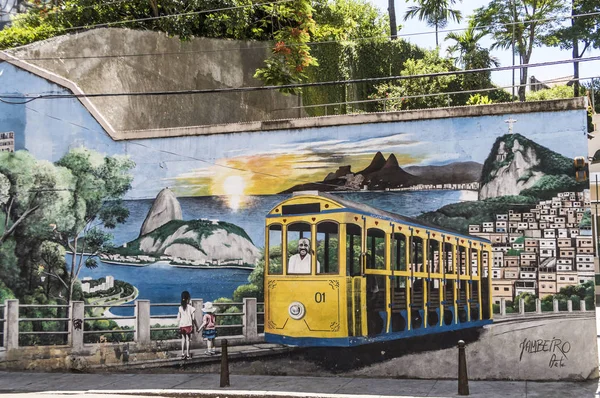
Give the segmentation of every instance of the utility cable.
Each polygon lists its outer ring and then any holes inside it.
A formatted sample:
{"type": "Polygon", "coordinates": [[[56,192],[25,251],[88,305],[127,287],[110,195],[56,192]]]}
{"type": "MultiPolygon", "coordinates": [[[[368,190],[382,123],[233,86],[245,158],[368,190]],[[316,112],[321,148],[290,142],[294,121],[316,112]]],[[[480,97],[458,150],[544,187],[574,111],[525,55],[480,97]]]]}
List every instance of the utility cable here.
{"type": "MultiPolygon", "coordinates": [[[[39,99],[89,98],[104,97],[126,97],[180,95],[203,94],[263,91],[302,88],[307,87],[320,87],[364,83],[370,83],[388,81],[398,81],[423,78],[433,78],[447,76],[487,72],[493,72],[526,68],[541,67],[572,63],[577,62],[581,63],[600,60],[600,56],[575,59],[565,59],[561,60],[510,66],[471,69],[422,74],[418,75],[394,76],[319,82],[264,86],[252,86],[244,87],[189,90],[145,92],[111,93],[69,94],[31,94],[19,95],[0,93],[0,99],[9,100],[20,100],[28,102],[39,99]]],[[[22,104],[15,101],[13,104],[22,104]]]]}
{"type": "MultiPolygon", "coordinates": [[[[422,94],[411,95],[396,97],[391,97],[363,100],[349,101],[343,102],[320,104],[304,105],[300,107],[298,106],[286,108],[273,109],[277,111],[292,109],[319,108],[317,107],[365,103],[380,102],[385,102],[395,100],[431,97],[449,95],[468,94],[486,92],[498,90],[505,90],[515,88],[525,87],[530,84],[519,84],[515,85],[501,86],[479,89],[464,90],[448,92],[442,92],[422,94]]],[[[568,82],[600,79],[600,75],[589,77],[568,79],[568,82]]],[[[458,107],[462,105],[454,105],[458,107]]]]}

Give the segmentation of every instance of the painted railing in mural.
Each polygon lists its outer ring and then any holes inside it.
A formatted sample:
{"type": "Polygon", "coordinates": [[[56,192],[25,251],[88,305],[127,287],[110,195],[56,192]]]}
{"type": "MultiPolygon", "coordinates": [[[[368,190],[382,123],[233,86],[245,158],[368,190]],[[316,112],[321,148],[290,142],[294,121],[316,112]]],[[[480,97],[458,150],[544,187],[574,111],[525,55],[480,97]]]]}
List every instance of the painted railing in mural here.
{"type": "MultiPolygon", "coordinates": [[[[106,305],[86,305],[82,302],[73,302],[69,305],[20,305],[18,300],[7,300],[0,307],[0,341],[4,350],[30,346],[58,346],[69,347],[76,351],[83,350],[84,345],[109,342],[132,342],[142,345],[159,342],[167,342],[178,338],[176,319],[178,303],[162,303],[152,304],[147,300],[136,300],[134,304],[121,305],[120,308],[133,310],[133,316],[116,316],[109,313],[106,305]],[[172,308],[168,314],[153,314],[152,308],[172,308]]],[[[260,341],[264,328],[264,305],[251,298],[245,298],[242,302],[214,303],[220,310],[216,314],[218,331],[221,338],[226,337],[230,340],[241,344],[260,341]]],[[[507,311],[506,299],[501,299],[495,316],[499,319],[516,319],[531,316],[550,315],[558,313],[564,315],[595,311],[594,307],[587,309],[584,299],[574,304],[572,300],[566,300],[566,306],[559,305],[559,300],[554,299],[551,312],[542,308],[542,300],[536,298],[534,311],[527,307],[524,299],[518,300],[518,311],[513,312],[507,311]]],[[[192,304],[197,311],[201,311],[203,300],[192,300],[192,304]]],[[[198,344],[202,337],[198,334],[194,334],[193,340],[198,344]]]]}
{"type": "MultiPolygon", "coordinates": [[[[573,299],[566,300],[564,307],[558,299],[552,299],[552,308],[550,309],[544,306],[544,301],[536,297],[534,305],[527,305],[525,299],[522,298],[517,301],[518,307],[515,311],[512,307],[507,306],[507,300],[501,297],[499,306],[495,306],[494,315],[497,316],[505,316],[510,317],[511,315],[546,314],[565,312],[569,313],[576,311],[586,312],[586,300],[581,300],[575,301],[575,306],[573,299]]],[[[595,310],[594,308],[589,308],[590,311],[595,310]]]]}
{"type": "MultiPolygon", "coordinates": [[[[83,349],[84,345],[109,342],[134,342],[141,345],[178,339],[177,314],[179,303],[160,303],[152,304],[147,300],[137,300],[132,304],[121,305],[118,308],[134,312],[132,316],[119,316],[111,314],[106,305],[87,305],[83,302],[73,302],[69,305],[42,305],[20,304],[18,300],[7,300],[0,307],[0,341],[4,350],[30,346],[67,346],[77,351],[83,349]],[[158,310],[164,314],[156,314],[154,310],[158,310]]],[[[213,303],[217,308],[217,330],[220,338],[226,337],[231,341],[243,344],[259,341],[264,330],[264,305],[253,298],[246,298],[241,302],[213,303]]],[[[193,299],[192,305],[200,315],[204,300],[193,299]]],[[[192,336],[195,343],[201,343],[201,335],[196,333],[192,336]]]]}

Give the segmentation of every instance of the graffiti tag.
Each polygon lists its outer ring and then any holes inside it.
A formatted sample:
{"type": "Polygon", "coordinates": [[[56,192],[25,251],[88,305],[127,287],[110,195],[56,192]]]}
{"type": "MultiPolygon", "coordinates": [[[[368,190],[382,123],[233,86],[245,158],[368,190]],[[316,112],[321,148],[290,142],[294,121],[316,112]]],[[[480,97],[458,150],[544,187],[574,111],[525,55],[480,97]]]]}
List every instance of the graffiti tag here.
{"type": "Polygon", "coordinates": [[[549,368],[561,368],[566,366],[567,354],[571,349],[571,343],[557,338],[547,339],[539,339],[533,340],[526,338],[520,343],[521,352],[519,361],[521,361],[525,353],[529,354],[544,353],[550,353],[549,368]]]}
{"type": "Polygon", "coordinates": [[[81,330],[82,328],[83,323],[82,319],[73,319],[73,325],[75,330],[81,330]]]}

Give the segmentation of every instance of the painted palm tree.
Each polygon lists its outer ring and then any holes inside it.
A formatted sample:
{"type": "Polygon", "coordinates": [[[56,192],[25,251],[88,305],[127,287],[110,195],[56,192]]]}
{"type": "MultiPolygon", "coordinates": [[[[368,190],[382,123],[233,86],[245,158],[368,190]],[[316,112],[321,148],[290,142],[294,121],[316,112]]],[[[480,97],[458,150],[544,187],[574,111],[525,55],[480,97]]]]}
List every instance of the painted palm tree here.
{"type": "Polygon", "coordinates": [[[439,46],[438,30],[445,27],[450,19],[460,22],[462,18],[462,13],[458,10],[449,8],[456,3],[456,0],[414,0],[418,5],[409,7],[404,16],[404,20],[417,17],[421,21],[425,21],[429,27],[435,27],[436,35],[436,46],[439,46]]]}

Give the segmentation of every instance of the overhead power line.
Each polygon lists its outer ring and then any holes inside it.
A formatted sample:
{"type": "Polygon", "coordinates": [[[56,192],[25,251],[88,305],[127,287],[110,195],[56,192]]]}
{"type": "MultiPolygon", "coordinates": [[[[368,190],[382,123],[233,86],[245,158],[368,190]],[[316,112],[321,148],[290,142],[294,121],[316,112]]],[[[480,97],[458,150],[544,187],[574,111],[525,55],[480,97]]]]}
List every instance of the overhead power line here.
{"type": "Polygon", "coordinates": [[[425,78],[429,78],[487,72],[494,72],[524,68],[543,67],[577,62],[581,63],[600,60],[600,55],[595,57],[581,58],[576,60],[570,59],[520,65],[499,67],[472,69],[403,76],[393,76],[332,81],[291,84],[275,86],[254,86],[231,88],[223,88],[173,91],[140,92],[118,93],[63,94],[33,94],[17,95],[4,93],[0,94],[0,101],[7,103],[22,104],[41,99],[87,98],[106,97],[154,96],[207,94],[261,91],[302,88],[307,87],[317,87],[352,84],[363,83],[370,83],[386,81],[399,81],[411,79],[425,78]],[[6,101],[8,100],[19,100],[20,102],[6,101]]]}
{"type": "MultiPolygon", "coordinates": [[[[263,49],[272,49],[272,45],[267,45],[263,46],[241,47],[213,50],[174,51],[164,52],[142,53],[107,54],[103,55],[70,56],[30,57],[19,58],[20,60],[29,61],[80,59],[97,59],[116,58],[139,57],[179,55],[188,55],[202,53],[211,53],[220,52],[256,50],[263,49]]],[[[512,23],[499,24],[475,27],[476,30],[483,30],[497,26],[510,26],[519,23],[528,23],[580,18],[600,15],[600,11],[596,12],[573,15],[568,15],[552,18],[523,21],[512,23]]],[[[310,46],[314,46],[352,41],[389,40],[390,36],[373,36],[369,37],[361,37],[344,40],[330,40],[305,43],[310,46]]],[[[395,37],[401,38],[408,37],[435,34],[435,30],[427,30],[418,32],[397,34],[395,37]]],[[[464,31],[470,28],[455,28],[453,29],[443,29],[438,31],[438,33],[446,33],[464,31]]],[[[104,24],[102,25],[121,24],[138,21],[139,20],[130,20],[104,24]]],[[[217,9],[215,10],[204,10],[205,13],[222,11],[227,9],[217,9]]],[[[85,26],[67,28],[70,30],[79,29],[84,29],[85,26]]],[[[270,4],[275,3],[259,3],[252,6],[270,4]]],[[[289,43],[288,47],[293,47],[297,45],[289,43]]],[[[155,19],[169,16],[151,17],[155,19]]],[[[96,25],[91,25],[97,27],[96,25]]]]}
{"type": "MultiPolygon", "coordinates": [[[[330,106],[345,105],[359,104],[363,103],[384,102],[395,100],[432,97],[439,96],[445,96],[465,94],[470,94],[515,88],[525,87],[529,84],[515,84],[517,85],[512,85],[479,89],[464,90],[448,92],[441,92],[394,97],[390,97],[364,100],[349,101],[333,103],[316,104],[277,109],[274,110],[297,109],[314,108],[330,106]]],[[[581,78],[575,78],[569,79],[569,82],[574,81],[583,81],[587,80],[600,79],[600,75],[597,76],[581,78]]]]}

